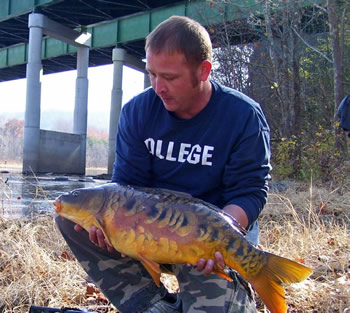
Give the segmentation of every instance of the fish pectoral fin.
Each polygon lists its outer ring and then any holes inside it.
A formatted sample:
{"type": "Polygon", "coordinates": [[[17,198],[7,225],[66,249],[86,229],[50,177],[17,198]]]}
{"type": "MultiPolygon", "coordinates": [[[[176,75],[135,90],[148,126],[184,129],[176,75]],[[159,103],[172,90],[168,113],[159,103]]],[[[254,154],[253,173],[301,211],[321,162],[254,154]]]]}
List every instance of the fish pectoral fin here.
{"type": "Polygon", "coordinates": [[[143,255],[138,255],[140,261],[151,276],[158,287],[160,287],[160,280],[161,274],[160,265],[157,263],[142,256],[143,255]]]}
{"type": "Polygon", "coordinates": [[[233,280],[227,273],[226,275],[226,272],[218,267],[215,267],[213,270],[214,273],[223,278],[229,281],[230,282],[234,281],[233,280]]]}

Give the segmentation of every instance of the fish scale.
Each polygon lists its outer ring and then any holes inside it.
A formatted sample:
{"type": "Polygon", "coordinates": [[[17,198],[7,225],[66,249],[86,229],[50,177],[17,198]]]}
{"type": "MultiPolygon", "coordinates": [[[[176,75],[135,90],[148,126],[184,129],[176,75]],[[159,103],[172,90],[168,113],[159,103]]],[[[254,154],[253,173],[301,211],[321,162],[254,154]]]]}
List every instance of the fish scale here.
{"type": "MultiPolygon", "coordinates": [[[[231,217],[213,205],[192,197],[188,194],[161,189],[143,188],[122,185],[114,183],[92,188],[77,189],[67,194],[59,196],[54,203],[58,214],[79,224],[88,231],[93,226],[100,228],[108,242],[118,251],[140,261],[153,278],[156,284],[160,286],[161,264],[183,264],[187,263],[196,264],[200,258],[209,259],[215,259],[215,251],[221,252],[226,265],[236,271],[253,286],[269,310],[273,313],[285,313],[287,309],[282,283],[290,283],[299,282],[305,279],[312,273],[311,269],[302,264],[258,249],[244,238],[245,233],[240,225],[231,217]]],[[[214,272],[227,280],[232,281],[224,270],[217,267],[214,272]]]]}

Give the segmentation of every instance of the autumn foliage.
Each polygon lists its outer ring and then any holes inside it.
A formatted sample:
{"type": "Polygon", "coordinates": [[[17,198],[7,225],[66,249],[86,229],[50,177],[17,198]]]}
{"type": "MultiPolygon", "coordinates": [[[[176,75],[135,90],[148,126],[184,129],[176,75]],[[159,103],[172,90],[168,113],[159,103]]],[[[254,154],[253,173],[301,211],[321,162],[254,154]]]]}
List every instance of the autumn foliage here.
{"type": "MultiPolygon", "coordinates": [[[[6,120],[0,121],[0,162],[15,163],[22,163],[23,148],[24,120],[18,119],[10,119],[6,120]]],[[[98,129],[94,127],[89,127],[87,133],[87,167],[107,167],[108,157],[108,133],[104,130],[98,129]]]]}

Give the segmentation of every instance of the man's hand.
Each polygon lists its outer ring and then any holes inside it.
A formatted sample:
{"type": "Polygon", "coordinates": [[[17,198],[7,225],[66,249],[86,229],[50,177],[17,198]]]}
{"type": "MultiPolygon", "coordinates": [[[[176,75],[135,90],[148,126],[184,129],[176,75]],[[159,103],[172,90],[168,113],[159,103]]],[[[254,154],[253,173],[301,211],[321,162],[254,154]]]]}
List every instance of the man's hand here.
{"type": "MultiPolygon", "coordinates": [[[[113,252],[115,251],[114,247],[109,244],[106,239],[102,231],[96,227],[94,226],[92,226],[89,231],[89,238],[91,242],[103,249],[107,249],[109,252],[113,252]]],[[[83,231],[84,229],[81,225],[77,224],[74,226],[74,230],[78,232],[83,231]]]]}
{"type": "MultiPolygon", "coordinates": [[[[220,269],[224,269],[226,265],[225,264],[224,259],[221,253],[217,251],[215,254],[215,261],[211,259],[206,260],[202,258],[200,259],[199,260],[195,266],[199,272],[203,272],[203,274],[207,276],[211,274],[216,267],[218,267],[220,269]]],[[[192,265],[188,263],[187,266],[194,266],[192,265]]]]}
{"type": "MultiPolygon", "coordinates": [[[[194,265],[188,263],[187,266],[192,267],[190,266],[195,266],[199,272],[203,272],[204,275],[210,275],[216,267],[223,270],[224,269],[226,265],[225,264],[224,259],[221,253],[217,251],[215,254],[215,261],[211,259],[206,260],[202,258],[194,265]]],[[[248,217],[244,210],[240,207],[236,205],[232,204],[224,207],[224,211],[236,219],[238,223],[240,223],[243,227],[247,227],[248,225],[248,217]]]]}
{"type": "Polygon", "coordinates": [[[247,228],[249,223],[249,220],[247,215],[244,210],[240,207],[236,205],[232,204],[225,206],[223,209],[226,213],[230,215],[234,218],[235,218],[238,223],[245,228],[247,228]]]}

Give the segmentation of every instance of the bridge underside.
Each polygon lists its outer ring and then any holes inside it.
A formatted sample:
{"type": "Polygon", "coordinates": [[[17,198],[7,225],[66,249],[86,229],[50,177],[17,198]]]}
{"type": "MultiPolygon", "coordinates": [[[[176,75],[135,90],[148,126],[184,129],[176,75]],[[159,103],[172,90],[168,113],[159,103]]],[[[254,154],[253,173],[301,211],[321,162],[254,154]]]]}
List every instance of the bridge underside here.
{"type": "MultiPolygon", "coordinates": [[[[90,26],[106,21],[114,20],[122,17],[150,11],[154,9],[161,9],[172,4],[178,3],[183,1],[161,0],[138,0],[118,1],[86,0],[73,1],[71,0],[37,0],[36,3],[45,3],[35,8],[28,7],[28,3],[34,1],[24,1],[2,0],[0,4],[0,50],[9,47],[13,46],[11,53],[0,52],[0,82],[26,77],[26,60],[27,52],[23,44],[27,46],[29,38],[28,17],[31,12],[41,13],[53,20],[72,29],[83,30],[90,26]],[[7,66],[1,66],[8,62],[7,66]],[[25,58],[23,61],[17,59],[25,58]]],[[[76,51],[70,53],[49,58],[43,58],[43,74],[47,74],[76,69],[76,51]]],[[[116,44],[107,46],[93,47],[90,51],[89,66],[97,66],[112,63],[112,50],[117,45],[116,44]]],[[[144,39],[139,39],[128,42],[119,43],[119,46],[124,49],[131,55],[142,58],[144,54],[144,39]]]]}
{"type": "MultiPolygon", "coordinates": [[[[163,20],[172,15],[185,15],[196,19],[204,25],[208,25],[239,22],[242,27],[236,39],[233,35],[230,40],[233,44],[241,42],[242,38],[247,41],[253,41],[257,39],[256,33],[244,23],[251,12],[258,12],[262,10],[260,2],[255,0],[232,0],[228,2],[222,1],[221,4],[204,0],[179,1],[169,0],[130,0],[126,1],[104,0],[13,0],[0,0],[0,82],[25,77],[28,49],[29,30],[28,25],[28,15],[33,12],[40,13],[55,21],[72,29],[89,32],[92,36],[92,42],[90,50],[89,66],[97,66],[111,63],[112,50],[116,47],[125,49],[128,54],[139,59],[144,58],[144,39],[151,30],[163,20]]],[[[76,69],[76,50],[67,44],[63,44],[51,38],[45,38],[43,42],[42,55],[43,74],[47,74],[76,69]]],[[[304,0],[305,6],[310,5],[309,0],[304,0]]],[[[324,0],[313,0],[313,2],[321,2],[324,0]]],[[[216,40],[212,37],[214,45],[216,40]]]]}
{"type": "MultiPolygon", "coordinates": [[[[76,70],[77,58],[76,52],[75,54],[64,55],[56,57],[49,59],[42,59],[43,73],[44,75],[49,74],[72,70],[76,70]]],[[[112,52],[115,47],[111,46],[97,49],[91,49],[89,56],[89,67],[99,66],[101,65],[112,64],[112,52]]],[[[26,63],[0,69],[0,81],[7,81],[26,77],[26,63]]],[[[143,54],[144,41],[140,41],[130,45],[131,44],[120,45],[120,47],[125,49],[131,54],[135,54],[141,58],[143,58],[143,54]]]]}

